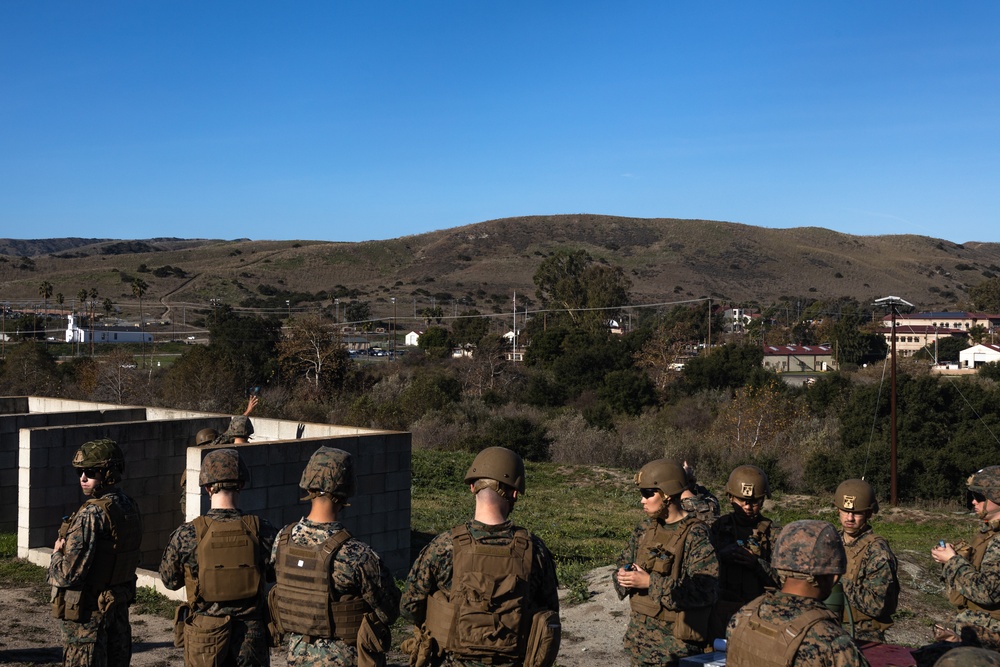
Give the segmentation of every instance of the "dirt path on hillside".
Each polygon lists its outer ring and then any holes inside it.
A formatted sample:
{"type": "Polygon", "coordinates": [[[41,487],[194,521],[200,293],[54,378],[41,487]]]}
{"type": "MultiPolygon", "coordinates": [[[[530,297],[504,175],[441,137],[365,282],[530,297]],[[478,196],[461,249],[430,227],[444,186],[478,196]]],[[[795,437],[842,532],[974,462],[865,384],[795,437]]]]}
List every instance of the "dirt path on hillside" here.
{"type": "MultiPolygon", "coordinates": [[[[628,661],[622,650],[622,640],[628,617],[628,605],[618,600],[611,584],[611,566],[591,571],[586,578],[591,595],[588,601],[577,605],[562,604],[563,638],[558,663],[561,667],[628,667],[628,661]]],[[[39,589],[27,588],[0,589],[0,663],[16,666],[61,665],[61,646],[59,622],[51,617],[48,605],[40,601],[39,589]]],[[[934,622],[947,622],[949,614],[940,597],[940,583],[915,563],[917,559],[898,553],[903,594],[900,603],[901,614],[889,634],[890,641],[916,647],[930,641],[930,625],[934,622]]],[[[173,647],[172,621],[157,616],[132,615],[134,645],[133,665],[137,667],[183,667],[182,651],[173,647]]],[[[390,666],[404,667],[408,665],[407,657],[397,652],[390,655],[390,666]]],[[[275,649],[272,653],[272,665],[284,664],[282,651],[275,649]]]]}

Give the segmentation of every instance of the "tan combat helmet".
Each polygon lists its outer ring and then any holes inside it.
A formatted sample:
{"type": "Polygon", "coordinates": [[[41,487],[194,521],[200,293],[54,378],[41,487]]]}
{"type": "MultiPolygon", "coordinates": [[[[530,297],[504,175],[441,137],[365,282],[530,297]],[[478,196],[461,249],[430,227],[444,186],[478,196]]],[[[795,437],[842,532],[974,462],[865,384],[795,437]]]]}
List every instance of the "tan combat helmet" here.
{"type": "Polygon", "coordinates": [[[857,513],[870,511],[874,514],[879,512],[879,505],[873,487],[866,481],[859,479],[850,479],[843,482],[837,487],[834,497],[834,504],[839,510],[857,513]]]}
{"type": "Polygon", "coordinates": [[[468,483],[473,483],[480,479],[492,479],[515,489],[522,495],[525,491],[525,470],[522,458],[515,452],[507,448],[498,446],[484,449],[475,458],[467,472],[464,481],[468,483]]]}
{"type": "Polygon", "coordinates": [[[217,430],[210,428],[206,428],[198,431],[195,437],[196,446],[210,444],[216,440],[219,436],[217,430]]]}
{"type": "Polygon", "coordinates": [[[762,469],[752,465],[743,465],[734,469],[730,475],[725,490],[733,497],[745,500],[762,501],[771,496],[767,475],[762,469]]]}
{"type": "Polygon", "coordinates": [[[311,499],[321,495],[327,495],[342,503],[355,494],[356,488],[356,480],[352,455],[347,451],[327,446],[323,446],[314,452],[302,474],[299,487],[308,493],[304,500],[311,499]]]}
{"type": "Polygon", "coordinates": [[[967,479],[968,491],[981,493],[988,499],[1000,505],[1000,466],[989,466],[978,471],[967,479]]]}
{"type": "Polygon", "coordinates": [[[203,460],[199,478],[199,486],[219,485],[222,489],[237,490],[243,487],[250,479],[249,470],[240,456],[238,450],[231,448],[211,450],[203,460]]]}
{"type": "Polygon", "coordinates": [[[776,569],[810,575],[844,574],[846,567],[846,553],[840,536],[831,524],[818,520],[800,520],[788,524],[780,533],[775,542],[771,565],[776,569]]]}
{"type": "Polygon", "coordinates": [[[101,439],[85,442],[76,452],[72,461],[72,466],[77,469],[95,468],[103,472],[103,485],[112,485],[120,482],[124,471],[124,457],[122,451],[116,442],[110,439],[101,439]]]}
{"type": "Polygon", "coordinates": [[[687,478],[681,465],[668,459],[658,459],[645,464],[635,476],[635,483],[640,488],[656,488],[669,498],[681,494],[688,486],[687,478]]]}

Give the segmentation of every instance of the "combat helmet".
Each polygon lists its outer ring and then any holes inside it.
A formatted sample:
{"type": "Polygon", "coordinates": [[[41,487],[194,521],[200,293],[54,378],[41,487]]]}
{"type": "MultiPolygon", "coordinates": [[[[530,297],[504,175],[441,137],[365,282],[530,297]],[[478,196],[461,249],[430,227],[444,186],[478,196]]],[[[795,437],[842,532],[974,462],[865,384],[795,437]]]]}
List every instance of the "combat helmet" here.
{"type": "Polygon", "coordinates": [[[254,432],[253,426],[251,420],[245,414],[232,417],[229,427],[223,435],[229,438],[238,438],[249,439],[254,432]]]}
{"type": "Polygon", "coordinates": [[[219,436],[219,434],[217,430],[210,428],[206,428],[198,431],[195,437],[195,442],[196,446],[210,444],[216,440],[219,436]]]}
{"type": "Polygon", "coordinates": [[[116,484],[121,481],[121,477],[124,471],[124,456],[116,441],[109,439],[101,439],[86,442],[77,450],[72,461],[72,466],[77,469],[95,468],[103,471],[104,485],[116,484]]]}
{"type": "Polygon", "coordinates": [[[654,488],[660,490],[667,498],[678,495],[688,487],[688,482],[684,469],[675,462],[668,459],[658,459],[645,464],[635,476],[635,483],[640,488],[654,488]]]}
{"type": "Polygon", "coordinates": [[[1000,666],[1000,653],[985,648],[969,646],[959,646],[946,652],[934,663],[934,667],[993,667],[1000,666]]]}
{"type": "Polygon", "coordinates": [[[302,474],[299,485],[309,495],[304,499],[310,499],[320,495],[325,494],[342,502],[355,494],[356,482],[352,455],[347,451],[326,446],[322,446],[313,453],[302,474]]]}
{"type": "Polygon", "coordinates": [[[236,449],[229,448],[211,450],[203,460],[199,477],[199,486],[219,485],[223,488],[238,489],[250,480],[249,470],[236,449]]]}
{"type": "Polygon", "coordinates": [[[777,569],[811,575],[844,574],[846,567],[846,553],[841,539],[834,527],[825,521],[815,520],[800,520],[788,524],[779,534],[775,542],[771,565],[777,569]]]}
{"type": "Polygon", "coordinates": [[[523,460],[516,452],[504,447],[494,446],[482,450],[475,458],[464,479],[467,484],[473,483],[481,479],[490,479],[513,488],[520,494],[525,493],[525,470],[523,460]]]}
{"type": "Polygon", "coordinates": [[[870,511],[875,515],[879,510],[879,504],[872,486],[866,481],[859,479],[850,479],[841,483],[835,491],[834,504],[839,510],[858,513],[870,511]]]}
{"type": "Polygon", "coordinates": [[[969,477],[967,481],[969,491],[982,493],[988,499],[1000,505],[1000,466],[989,466],[978,471],[969,477]]]}
{"type": "Polygon", "coordinates": [[[734,469],[730,475],[725,490],[733,497],[746,500],[760,501],[771,496],[767,475],[762,469],[752,465],[743,465],[734,469]]]}

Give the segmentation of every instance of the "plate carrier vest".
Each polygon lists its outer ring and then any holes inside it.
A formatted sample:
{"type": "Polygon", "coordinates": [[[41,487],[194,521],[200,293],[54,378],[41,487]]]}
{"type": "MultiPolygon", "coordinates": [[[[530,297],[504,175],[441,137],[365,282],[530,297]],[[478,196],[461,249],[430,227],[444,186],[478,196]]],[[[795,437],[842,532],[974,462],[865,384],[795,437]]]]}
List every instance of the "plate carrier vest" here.
{"type": "Polygon", "coordinates": [[[488,663],[517,661],[523,655],[533,611],[526,608],[528,595],[528,580],[532,569],[533,549],[530,533],[525,528],[515,527],[513,539],[506,545],[482,544],[473,539],[465,524],[452,529],[452,582],[450,596],[441,590],[435,591],[427,600],[425,625],[431,635],[446,652],[458,658],[488,663]]]}
{"type": "Polygon", "coordinates": [[[189,605],[195,606],[198,600],[208,603],[219,603],[252,598],[260,593],[262,580],[259,553],[260,518],[253,515],[242,515],[239,521],[218,521],[201,515],[192,521],[197,537],[197,548],[198,578],[192,577],[188,567],[185,573],[186,590],[189,605]]]}
{"type": "Polygon", "coordinates": [[[137,506],[135,513],[127,514],[121,505],[113,502],[111,493],[98,498],[90,498],[76,512],[63,522],[59,534],[63,536],[80,512],[89,505],[100,507],[111,523],[111,539],[98,537],[92,566],[82,587],[59,588],[54,591],[53,602],[54,617],[65,618],[65,601],[68,593],[77,600],[80,608],[92,610],[97,608],[97,598],[101,592],[115,586],[128,584],[135,585],[135,573],[141,558],[142,521],[137,506]]]}
{"type": "Polygon", "coordinates": [[[808,630],[814,625],[823,620],[838,621],[833,613],[825,609],[813,609],[805,612],[787,624],[770,623],[760,618],[758,613],[761,604],[766,598],[762,596],[741,608],[735,616],[735,624],[729,638],[729,650],[726,663],[728,667],[792,667],[796,654],[808,630]],[[736,651],[731,650],[736,646],[740,648],[736,651]]]}
{"type": "Polygon", "coordinates": [[[290,632],[301,634],[309,641],[314,638],[335,639],[354,646],[365,614],[373,610],[362,597],[335,601],[331,583],[331,566],[334,557],[344,543],[351,539],[351,534],[343,528],[318,546],[302,546],[291,541],[291,528],[286,528],[278,537],[277,557],[275,562],[276,582],[270,593],[269,605],[273,622],[282,634],[290,632]]]}
{"type": "MultiPolygon", "coordinates": [[[[975,536],[972,545],[972,555],[969,562],[979,571],[988,548],[995,538],[1000,537],[1000,522],[992,521],[985,524],[975,536]]],[[[948,598],[960,608],[967,608],[985,613],[995,620],[1000,620],[1000,602],[982,605],[967,599],[956,592],[951,591],[948,598]]]]}
{"type": "MultiPolygon", "coordinates": [[[[712,526],[714,534],[724,538],[719,547],[742,540],[747,548],[759,558],[770,561],[773,550],[772,523],[771,519],[761,518],[752,528],[738,525],[732,512],[716,520],[712,526]]],[[[720,562],[719,601],[739,603],[733,610],[764,593],[765,585],[755,576],[749,576],[745,567],[731,563],[720,562]]]]}
{"type": "MultiPolygon", "coordinates": [[[[894,588],[890,587],[884,613],[881,618],[875,618],[868,615],[851,604],[846,592],[844,597],[845,609],[843,615],[846,619],[849,605],[851,617],[856,625],[863,627],[870,626],[880,631],[884,631],[892,627],[892,616],[898,607],[898,585],[894,588]]],[[[844,544],[847,557],[847,565],[846,572],[843,578],[852,582],[858,581],[858,575],[870,549],[873,545],[880,542],[888,546],[885,539],[868,530],[849,545],[844,544]]],[[[891,565],[894,578],[896,575],[896,565],[893,561],[891,565]]]]}

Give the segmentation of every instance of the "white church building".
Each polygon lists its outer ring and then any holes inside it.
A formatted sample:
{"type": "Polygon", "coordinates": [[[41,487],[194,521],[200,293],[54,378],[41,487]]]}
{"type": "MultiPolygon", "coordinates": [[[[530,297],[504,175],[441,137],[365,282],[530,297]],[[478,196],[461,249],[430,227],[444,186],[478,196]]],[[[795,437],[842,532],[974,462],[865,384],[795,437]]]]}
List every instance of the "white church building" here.
{"type": "Polygon", "coordinates": [[[92,331],[88,328],[78,326],[76,315],[69,315],[65,338],[66,343],[90,343],[93,339],[93,343],[153,343],[153,334],[143,332],[137,327],[95,327],[92,331]]]}

